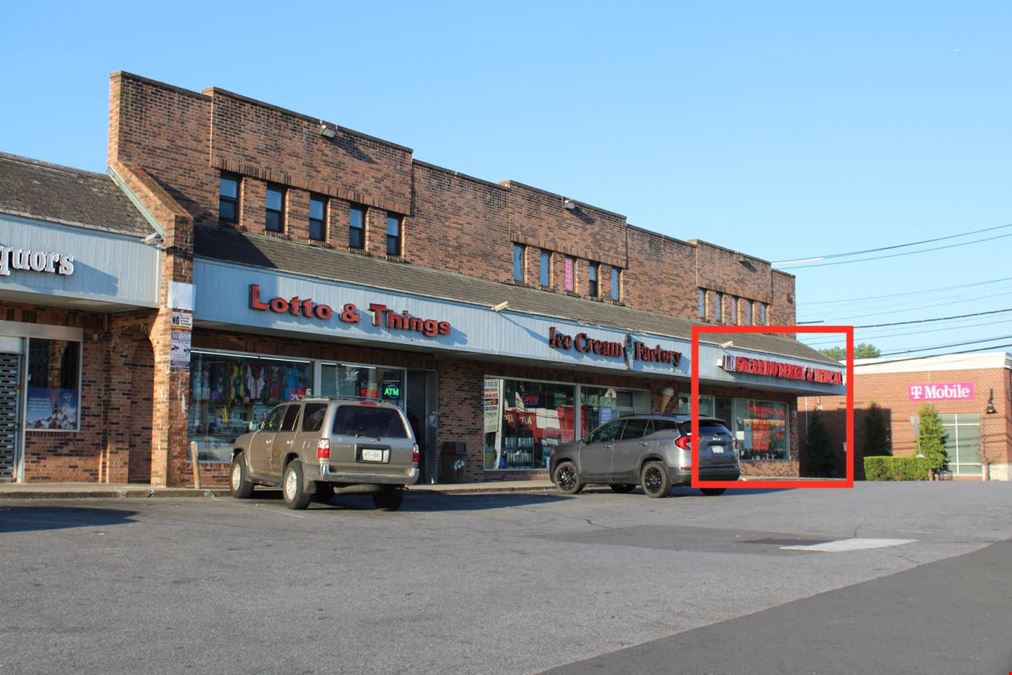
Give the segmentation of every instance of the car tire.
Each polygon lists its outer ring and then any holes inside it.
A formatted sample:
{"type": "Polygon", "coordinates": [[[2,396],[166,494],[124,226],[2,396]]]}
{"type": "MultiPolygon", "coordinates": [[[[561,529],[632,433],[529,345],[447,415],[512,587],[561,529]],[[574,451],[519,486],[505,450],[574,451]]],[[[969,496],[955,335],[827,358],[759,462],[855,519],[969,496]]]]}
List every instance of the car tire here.
{"type": "Polygon", "coordinates": [[[313,498],[318,501],[324,503],[329,503],[335,495],[334,487],[330,483],[322,482],[317,482],[313,498]]]}
{"type": "Polygon", "coordinates": [[[561,492],[565,494],[577,494],[583,489],[584,485],[581,481],[575,465],[570,461],[564,461],[557,465],[554,472],[553,481],[561,492]]]}
{"type": "Polygon", "coordinates": [[[375,506],[381,510],[391,512],[399,510],[403,502],[405,491],[399,490],[382,489],[373,493],[373,501],[375,506]]]}
{"type": "Polygon", "coordinates": [[[285,466],[282,481],[282,490],[284,501],[289,508],[299,510],[307,508],[311,499],[311,495],[306,491],[303,478],[303,470],[300,460],[294,459],[285,466]]]}
{"type": "Polygon", "coordinates": [[[655,498],[663,498],[668,496],[671,490],[671,482],[663,462],[653,461],[645,463],[641,471],[641,485],[645,494],[650,497],[655,498]]]}
{"type": "Polygon", "coordinates": [[[726,488],[700,488],[702,493],[707,496],[718,496],[723,494],[726,492],[726,488]]]}
{"type": "Polygon", "coordinates": [[[233,458],[230,473],[230,481],[229,485],[231,494],[234,498],[243,499],[247,499],[251,497],[253,493],[253,484],[249,477],[249,473],[245,463],[244,452],[238,452],[233,458]]]}
{"type": "Polygon", "coordinates": [[[635,488],[635,484],[610,484],[609,486],[614,492],[622,494],[631,492],[635,488]]]}

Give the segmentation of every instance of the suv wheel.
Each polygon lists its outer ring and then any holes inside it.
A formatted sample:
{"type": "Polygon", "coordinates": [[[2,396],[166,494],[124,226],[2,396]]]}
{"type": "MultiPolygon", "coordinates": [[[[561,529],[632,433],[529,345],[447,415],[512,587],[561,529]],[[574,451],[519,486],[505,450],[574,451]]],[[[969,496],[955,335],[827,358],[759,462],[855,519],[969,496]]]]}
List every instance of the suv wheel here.
{"type": "Polygon", "coordinates": [[[623,494],[631,492],[635,488],[635,484],[610,484],[609,486],[614,492],[623,494]]]}
{"type": "Polygon", "coordinates": [[[287,506],[292,509],[306,509],[312,496],[305,490],[301,463],[298,459],[290,461],[286,466],[283,474],[282,485],[283,497],[287,506]]]}
{"type": "Polygon", "coordinates": [[[230,473],[230,492],[233,497],[241,499],[246,499],[251,497],[253,492],[253,482],[249,479],[248,470],[245,465],[244,452],[238,452],[233,458],[230,473]]]}
{"type": "Polygon", "coordinates": [[[405,490],[389,489],[385,488],[373,493],[373,500],[376,507],[384,511],[396,511],[402,506],[405,490]]]}
{"type": "Polygon", "coordinates": [[[671,483],[663,463],[656,461],[646,462],[641,471],[641,485],[645,494],[650,497],[655,498],[660,498],[665,497],[671,492],[671,483]]]}
{"type": "Polygon", "coordinates": [[[555,470],[554,481],[560,491],[566,494],[577,494],[583,489],[584,485],[580,481],[578,473],[574,464],[569,461],[559,463],[555,470]]]}
{"type": "Polygon", "coordinates": [[[727,488],[700,488],[702,493],[707,496],[718,496],[724,494],[727,488]]]}

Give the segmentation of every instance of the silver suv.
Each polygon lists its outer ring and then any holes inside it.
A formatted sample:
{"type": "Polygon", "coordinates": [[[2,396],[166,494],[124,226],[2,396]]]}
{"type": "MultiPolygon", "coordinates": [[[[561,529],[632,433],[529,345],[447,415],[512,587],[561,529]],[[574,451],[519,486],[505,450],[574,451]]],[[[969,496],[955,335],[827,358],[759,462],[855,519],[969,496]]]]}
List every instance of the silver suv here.
{"type": "MultiPolygon", "coordinates": [[[[577,494],[589,483],[609,484],[613,491],[621,493],[632,491],[638,484],[649,497],[666,497],[673,486],[690,484],[692,455],[691,416],[650,414],[621,417],[599,426],[587,438],[560,446],[551,458],[550,473],[552,480],[565,494],[577,494]]],[[[713,418],[700,418],[699,475],[700,480],[737,480],[741,474],[733,437],[723,421],[713,418]]],[[[719,495],[725,492],[725,488],[701,488],[705,495],[719,495]]]]}
{"type": "Polygon", "coordinates": [[[230,491],[235,498],[250,498],[255,485],[281,487],[285,503],[292,509],[305,509],[313,497],[328,502],[337,488],[366,485],[373,488],[373,499],[377,507],[391,511],[401,506],[407,486],[414,484],[418,477],[419,451],[410,425],[400,409],[388,403],[357,400],[309,399],[280,405],[273,409],[258,428],[251,424],[251,431],[235,440],[230,476],[230,491]]]}

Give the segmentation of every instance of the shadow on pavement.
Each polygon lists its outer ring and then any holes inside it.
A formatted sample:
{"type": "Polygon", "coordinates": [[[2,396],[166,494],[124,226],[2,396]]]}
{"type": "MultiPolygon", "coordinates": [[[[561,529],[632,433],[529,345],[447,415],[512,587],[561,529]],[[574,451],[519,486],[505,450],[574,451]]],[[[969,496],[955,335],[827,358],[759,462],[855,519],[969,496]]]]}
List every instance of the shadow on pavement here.
{"type": "MultiPolygon", "coordinates": [[[[567,496],[524,493],[477,494],[450,494],[427,491],[409,492],[404,499],[400,512],[468,511],[498,509],[561,502],[572,498],[567,496]]],[[[371,494],[365,493],[347,493],[335,495],[328,503],[313,501],[309,508],[316,509],[346,510],[355,511],[361,510],[376,511],[371,494]]],[[[281,502],[281,492],[277,490],[266,490],[258,489],[254,494],[256,500],[281,502]]]]}
{"type": "Polygon", "coordinates": [[[14,506],[0,506],[0,533],[52,530],[82,527],[121,525],[132,522],[135,512],[115,509],[104,509],[84,507],[14,506]]]}

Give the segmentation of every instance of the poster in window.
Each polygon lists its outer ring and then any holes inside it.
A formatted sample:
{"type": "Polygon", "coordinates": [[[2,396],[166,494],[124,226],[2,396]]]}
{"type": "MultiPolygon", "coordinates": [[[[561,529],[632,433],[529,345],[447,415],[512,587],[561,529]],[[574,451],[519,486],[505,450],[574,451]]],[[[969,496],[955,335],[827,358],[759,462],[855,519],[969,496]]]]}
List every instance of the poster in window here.
{"type": "Polygon", "coordinates": [[[29,387],[28,391],[26,411],[26,425],[27,429],[73,430],[77,428],[78,405],[76,389],[50,388],[29,387]]]}

